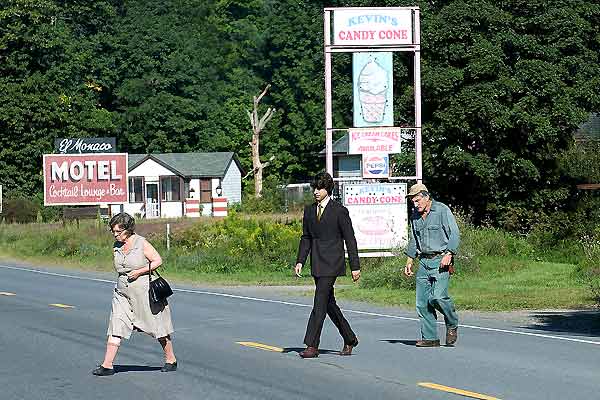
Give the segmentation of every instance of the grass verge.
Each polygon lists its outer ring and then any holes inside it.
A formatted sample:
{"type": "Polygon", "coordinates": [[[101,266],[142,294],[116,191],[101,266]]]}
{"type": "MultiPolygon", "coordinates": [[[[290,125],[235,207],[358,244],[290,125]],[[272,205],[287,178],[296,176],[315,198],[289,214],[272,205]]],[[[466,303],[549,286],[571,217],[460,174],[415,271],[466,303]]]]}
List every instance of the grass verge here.
{"type": "MultiPolygon", "coordinates": [[[[219,221],[184,222],[183,227],[173,229],[171,251],[166,251],[164,234],[160,222],[154,221],[152,225],[140,224],[139,228],[159,250],[164,260],[163,272],[170,281],[185,283],[216,285],[314,285],[307,266],[303,279],[291,275],[301,228],[298,220],[275,218],[245,218],[235,217],[219,221]]],[[[578,273],[579,267],[560,258],[560,262],[538,256],[541,252],[522,238],[495,230],[477,229],[464,226],[463,256],[457,261],[458,271],[451,281],[450,292],[459,310],[503,311],[530,309],[568,309],[593,307],[597,302],[587,283],[578,273]]],[[[55,266],[97,271],[112,271],[112,239],[105,226],[89,221],[78,226],[68,226],[36,224],[24,225],[0,225],[0,257],[26,262],[34,265],[55,266]]],[[[336,297],[370,302],[376,304],[415,308],[414,278],[407,279],[401,274],[405,259],[401,257],[363,260],[362,269],[363,275],[360,284],[353,284],[348,276],[337,280],[336,297]]]]}

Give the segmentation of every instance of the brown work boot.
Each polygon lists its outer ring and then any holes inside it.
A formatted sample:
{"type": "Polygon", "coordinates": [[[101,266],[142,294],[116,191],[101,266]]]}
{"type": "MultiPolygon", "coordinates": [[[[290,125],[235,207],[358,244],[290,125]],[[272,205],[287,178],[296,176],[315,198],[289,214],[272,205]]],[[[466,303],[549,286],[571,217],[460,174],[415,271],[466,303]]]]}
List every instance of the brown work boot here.
{"type": "Polygon", "coordinates": [[[316,347],[308,346],[305,350],[299,353],[299,356],[303,358],[314,358],[318,357],[319,353],[317,348],[316,347]]]}
{"type": "Polygon", "coordinates": [[[416,347],[438,347],[440,346],[440,342],[439,339],[437,340],[420,340],[415,343],[416,347]]]}
{"type": "Polygon", "coordinates": [[[458,327],[451,328],[447,327],[446,336],[446,345],[449,346],[454,346],[457,340],[458,336],[458,335],[457,331],[458,327]]]}

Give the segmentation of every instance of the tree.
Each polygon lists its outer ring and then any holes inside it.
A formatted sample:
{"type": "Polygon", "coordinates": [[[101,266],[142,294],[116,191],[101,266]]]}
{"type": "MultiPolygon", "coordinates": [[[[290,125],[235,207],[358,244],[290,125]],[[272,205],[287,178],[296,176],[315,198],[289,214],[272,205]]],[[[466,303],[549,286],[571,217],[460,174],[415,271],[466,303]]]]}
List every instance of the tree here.
{"type": "MultiPolygon", "coordinates": [[[[41,154],[52,151],[53,138],[68,136],[116,136],[121,152],[236,151],[245,170],[255,170],[248,140],[247,101],[269,81],[272,87],[260,105],[285,110],[275,114],[261,132],[260,152],[277,155],[268,168],[274,179],[301,181],[323,168],[324,160],[318,156],[324,144],[323,6],[411,6],[415,0],[337,0],[328,2],[284,0],[158,0],[150,2],[141,0],[8,0],[0,12],[0,179],[8,193],[31,195],[41,191],[41,154]]],[[[571,181],[560,166],[561,154],[573,147],[572,133],[591,113],[600,110],[600,5],[594,0],[472,0],[417,0],[421,13],[424,177],[437,196],[472,213],[476,222],[488,219],[502,224],[514,215],[533,215],[529,209],[551,210],[569,207],[571,181]]],[[[334,127],[351,126],[351,55],[336,54],[334,58],[334,127]]],[[[412,124],[412,82],[409,56],[395,54],[394,116],[397,124],[412,124]]]]}
{"type": "Polygon", "coordinates": [[[453,203],[473,212],[476,222],[487,218],[500,222],[511,219],[513,214],[530,214],[530,220],[522,222],[529,225],[536,216],[527,210],[553,210],[565,206],[570,195],[559,169],[560,154],[571,145],[573,132],[588,116],[590,111],[600,109],[600,67],[599,4],[589,1],[525,1],[517,0],[497,2],[479,0],[434,2],[435,6],[423,5],[422,35],[424,112],[424,145],[427,163],[424,169],[426,181],[453,203]]]}
{"type": "Polygon", "coordinates": [[[269,107],[262,117],[259,118],[258,113],[259,104],[261,100],[266,94],[271,85],[267,85],[263,91],[258,97],[254,96],[253,99],[253,112],[247,111],[248,116],[250,120],[252,128],[252,140],[249,144],[252,152],[252,159],[255,190],[255,197],[258,198],[262,197],[263,179],[263,171],[275,157],[273,155],[268,161],[263,163],[260,159],[260,137],[261,133],[276,111],[275,108],[269,107]]]}
{"type": "Polygon", "coordinates": [[[113,116],[109,111],[98,105],[100,95],[94,82],[93,43],[101,42],[111,19],[115,15],[113,7],[106,1],[97,1],[90,5],[85,1],[73,1],[63,5],[60,1],[43,0],[9,0],[0,11],[0,181],[4,186],[7,197],[30,196],[42,190],[42,154],[52,152],[54,139],[60,137],[76,137],[94,135],[108,136],[114,128],[113,116]]]}

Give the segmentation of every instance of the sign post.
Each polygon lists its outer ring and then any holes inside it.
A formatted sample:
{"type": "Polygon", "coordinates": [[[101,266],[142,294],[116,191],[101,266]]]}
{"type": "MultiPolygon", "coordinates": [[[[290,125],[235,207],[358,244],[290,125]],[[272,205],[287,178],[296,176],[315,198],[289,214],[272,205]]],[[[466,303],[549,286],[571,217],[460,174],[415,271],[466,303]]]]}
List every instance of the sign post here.
{"type": "MultiPolygon", "coordinates": [[[[353,181],[342,186],[344,202],[350,213],[357,239],[359,250],[388,250],[406,245],[408,238],[406,192],[407,183],[379,183],[378,178],[389,181],[408,180],[422,181],[420,49],[420,11],[418,7],[348,7],[348,8],[324,8],[325,104],[325,130],[326,170],[338,181],[353,181]],[[332,81],[331,58],[334,53],[352,53],[353,63],[353,127],[333,128],[332,115],[332,81]],[[393,52],[407,52],[413,54],[414,98],[414,126],[395,126],[393,111],[393,52]],[[335,177],[333,169],[332,141],[334,131],[345,131],[348,136],[348,154],[362,155],[362,183],[356,184],[357,177],[335,177]],[[410,138],[414,140],[415,167],[414,174],[409,173],[405,176],[393,176],[390,154],[401,153],[403,142],[410,138]]],[[[372,255],[393,255],[380,252],[372,255]]]]}
{"type": "MultiPolygon", "coordinates": [[[[422,181],[421,116],[420,41],[420,9],[416,7],[349,7],[347,8],[324,8],[325,99],[325,128],[326,170],[334,177],[333,166],[332,141],[334,131],[349,131],[349,128],[333,128],[332,113],[332,83],[331,56],[336,53],[353,53],[353,67],[355,71],[355,78],[353,82],[354,100],[354,128],[369,127],[393,127],[393,114],[391,54],[395,52],[410,52],[413,56],[414,96],[414,125],[404,132],[414,133],[415,149],[415,174],[406,176],[389,176],[387,180],[413,180],[422,181]]],[[[334,178],[339,182],[344,178],[334,178]]]]}

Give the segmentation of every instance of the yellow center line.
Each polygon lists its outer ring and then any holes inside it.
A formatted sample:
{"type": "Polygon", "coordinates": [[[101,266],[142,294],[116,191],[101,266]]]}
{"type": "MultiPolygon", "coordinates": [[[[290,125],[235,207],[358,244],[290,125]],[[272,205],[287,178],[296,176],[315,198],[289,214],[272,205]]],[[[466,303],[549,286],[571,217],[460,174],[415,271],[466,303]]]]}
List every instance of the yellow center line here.
{"type": "Polygon", "coordinates": [[[258,348],[264,350],[275,352],[280,352],[281,354],[284,350],[285,349],[279,347],[271,346],[264,344],[253,342],[235,342],[238,344],[249,347],[258,348]]]}
{"type": "Polygon", "coordinates": [[[443,391],[460,395],[472,398],[483,400],[500,400],[499,398],[493,397],[486,395],[474,392],[464,390],[427,382],[421,382],[417,385],[424,387],[443,391]]]}
{"type": "Polygon", "coordinates": [[[13,296],[17,295],[15,293],[5,292],[0,292],[0,295],[7,296],[13,296]]]}
{"type": "Polygon", "coordinates": [[[53,303],[48,305],[61,308],[75,308],[74,306],[63,304],[57,303],[53,303]]]}

